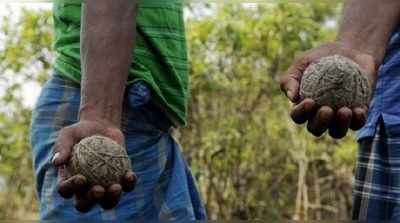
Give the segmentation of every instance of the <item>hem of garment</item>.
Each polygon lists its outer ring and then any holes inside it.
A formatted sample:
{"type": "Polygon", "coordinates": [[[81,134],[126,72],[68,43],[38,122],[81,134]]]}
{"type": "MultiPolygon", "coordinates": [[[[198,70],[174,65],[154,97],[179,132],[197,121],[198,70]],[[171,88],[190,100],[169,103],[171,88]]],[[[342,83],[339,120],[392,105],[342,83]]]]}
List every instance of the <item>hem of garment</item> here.
{"type": "Polygon", "coordinates": [[[360,141],[363,140],[367,138],[373,138],[376,133],[376,128],[377,128],[375,124],[374,126],[363,127],[365,128],[362,130],[362,133],[357,133],[356,139],[358,140],[356,141],[360,141]]]}
{"type": "Polygon", "coordinates": [[[382,113],[378,115],[371,121],[362,129],[358,132],[357,137],[358,141],[362,140],[366,138],[373,138],[376,134],[376,132],[378,128],[379,122],[383,122],[384,126],[385,126],[385,130],[389,138],[390,137],[400,136],[400,124],[395,124],[387,122],[384,113],[382,113]]]}
{"type": "Polygon", "coordinates": [[[368,122],[364,127],[357,132],[357,136],[356,137],[357,141],[360,141],[366,138],[371,138],[375,136],[377,129],[379,121],[379,120],[383,119],[382,116],[382,114],[380,114],[375,117],[374,117],[372,121],[368,122]]]}

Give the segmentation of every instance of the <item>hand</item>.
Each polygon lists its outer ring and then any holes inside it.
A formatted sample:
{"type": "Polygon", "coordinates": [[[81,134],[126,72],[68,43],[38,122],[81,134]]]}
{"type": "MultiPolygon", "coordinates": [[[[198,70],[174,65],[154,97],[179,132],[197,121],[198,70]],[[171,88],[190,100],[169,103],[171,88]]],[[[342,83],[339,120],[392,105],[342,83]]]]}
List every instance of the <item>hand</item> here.
{"type": "Polygon", "coordinates": [[[368,105],[351,109],[346,107],[341,108],[336,111],[327,106],[319,106],[311,99],[301,99],[299,93],[300,83],[303,73],[309,65],[320,58],[337,54],[344,56],[351,59],[359,65],[366,73],[368,79],[371,86],[374,86],[376,74],[376,64],[374,58],[370,55],[358,51],[350,48],[339,42],[333,42],[311,50],[306,52],[296,59],[288,70],[283,76],[281,80],[281,89],[286,95],[295,105],[290,114],[294,122],[298,124],[303,124],[308,122],[307,127],[309,132],[318,137],[328,130],[331,137],[338,139],[344,137],[347,133],[349,128],[353,130],[359,130],[365,123],[367,115],[368,105]]]}
{"type": "Polygon", "coordinates": [[[106,122],[98,121],[79,121],[79,122],[71,126],[65,128],[61,130],[55,144],[54,151],[53,164],[58,168],[59,174],[58,191],[61,196],[67,199],[69,199],[75,196],[75,208],[81,212],[87,212],[97,203],[101,205],[103,209],[112,209],[118,204],[122,191],[129,192],[133,190],[136,182],[136,176],[132,171],[128,172],[119,184],[114,184],[106,188],[99,185],[89,185],[85,177],[81,175],[70,176],[68,172],[65,169],[65,165],[70,158],[73,146],[79,142],[83,138],[95,135],[102,135],[111,138],[121,145],[124,145],[124,137],[121,131],[117,128],[106,122]]]}

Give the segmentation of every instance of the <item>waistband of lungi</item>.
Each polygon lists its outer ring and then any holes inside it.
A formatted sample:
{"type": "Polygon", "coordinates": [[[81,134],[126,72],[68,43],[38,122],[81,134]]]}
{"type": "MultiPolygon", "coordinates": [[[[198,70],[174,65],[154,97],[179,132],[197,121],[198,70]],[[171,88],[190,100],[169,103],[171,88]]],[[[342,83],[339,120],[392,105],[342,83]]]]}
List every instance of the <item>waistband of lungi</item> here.
{"type": "MultiPolygon", "coordinates": [[[[155,103],[152,97],[152,92],[150,86],[145,82],[141,80],[136,81],[127,86],[125,92],[125,101],[124,101],[126,112],[131,112],[134,110],[139,111],[140,114],[146,117],[155,127],[164,132],[169,132],[173,125],[169,118],[165,114],[160,107],[160,106],[155,103]]],[[[60,74],[54,73],[49,81],[54,84],[55,84],[67,87],[71,87],[80,88],[79,84],[67,78],[60,74]]],[[[134,113],[138,114],[137,112],[134,113]]]]}

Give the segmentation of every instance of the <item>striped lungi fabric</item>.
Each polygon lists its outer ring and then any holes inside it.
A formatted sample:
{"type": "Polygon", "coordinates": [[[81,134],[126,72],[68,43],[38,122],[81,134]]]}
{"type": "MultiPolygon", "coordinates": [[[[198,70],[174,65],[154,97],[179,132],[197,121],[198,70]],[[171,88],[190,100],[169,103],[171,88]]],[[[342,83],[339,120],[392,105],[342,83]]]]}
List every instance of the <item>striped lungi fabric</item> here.
{"type": "Polygon", "coordinates": [[[124,193],[118,206],[114,210],[105,211],[97,206],[87,213],[83,214],[74,209],[73,199],[65,200],[57,193],[57,171],[51,163],[54,143],[60,130],[64,127],[76,123],[80,102],[80,88],[78,84],[58,75],[53,75],[43,88],[32,116],[31,130],[30,134],[38,197],[40,205],[40,219],[45,220],[66,220],[70,221],[81,220],[133,220],[137,221],[178,220],[202,220],[207,217],[191,173],[184,159],[179,146],[170,134],[171,123],[152,101],[150,88],[143,82],[135,82],[127,88],[122,121],[122,130],[125,136],[125,143],[128,154],[132,162],[132,167],[138,178],[138,183],[134,191],[130,193],[124,193]]]}

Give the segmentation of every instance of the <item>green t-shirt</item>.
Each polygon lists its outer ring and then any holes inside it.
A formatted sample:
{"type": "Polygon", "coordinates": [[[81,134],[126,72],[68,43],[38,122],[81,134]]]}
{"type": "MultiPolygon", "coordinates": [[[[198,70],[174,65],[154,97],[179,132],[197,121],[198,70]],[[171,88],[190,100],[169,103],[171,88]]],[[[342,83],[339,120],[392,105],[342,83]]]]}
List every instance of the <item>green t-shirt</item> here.
{"type": "MultiPolygon", "coordinates": [[[[188,72],[186,44],[183,16],[183,8],[181,0],[141,0],[139,4],[139,11],[137,19],[137,36],[133,59],[129,75],[129,82],[140,80],[146,81],[152,88],[156,102],[161,106],[176,125],[184,125],[187,107],[188,81],[188,72]]],[[[55,39],[54,47],[57,54],[54,69],[66,77],[80,83],[81,78],[80,55],[80,40],[81,0],[54,0],[54,9],[55,39]]]]}

